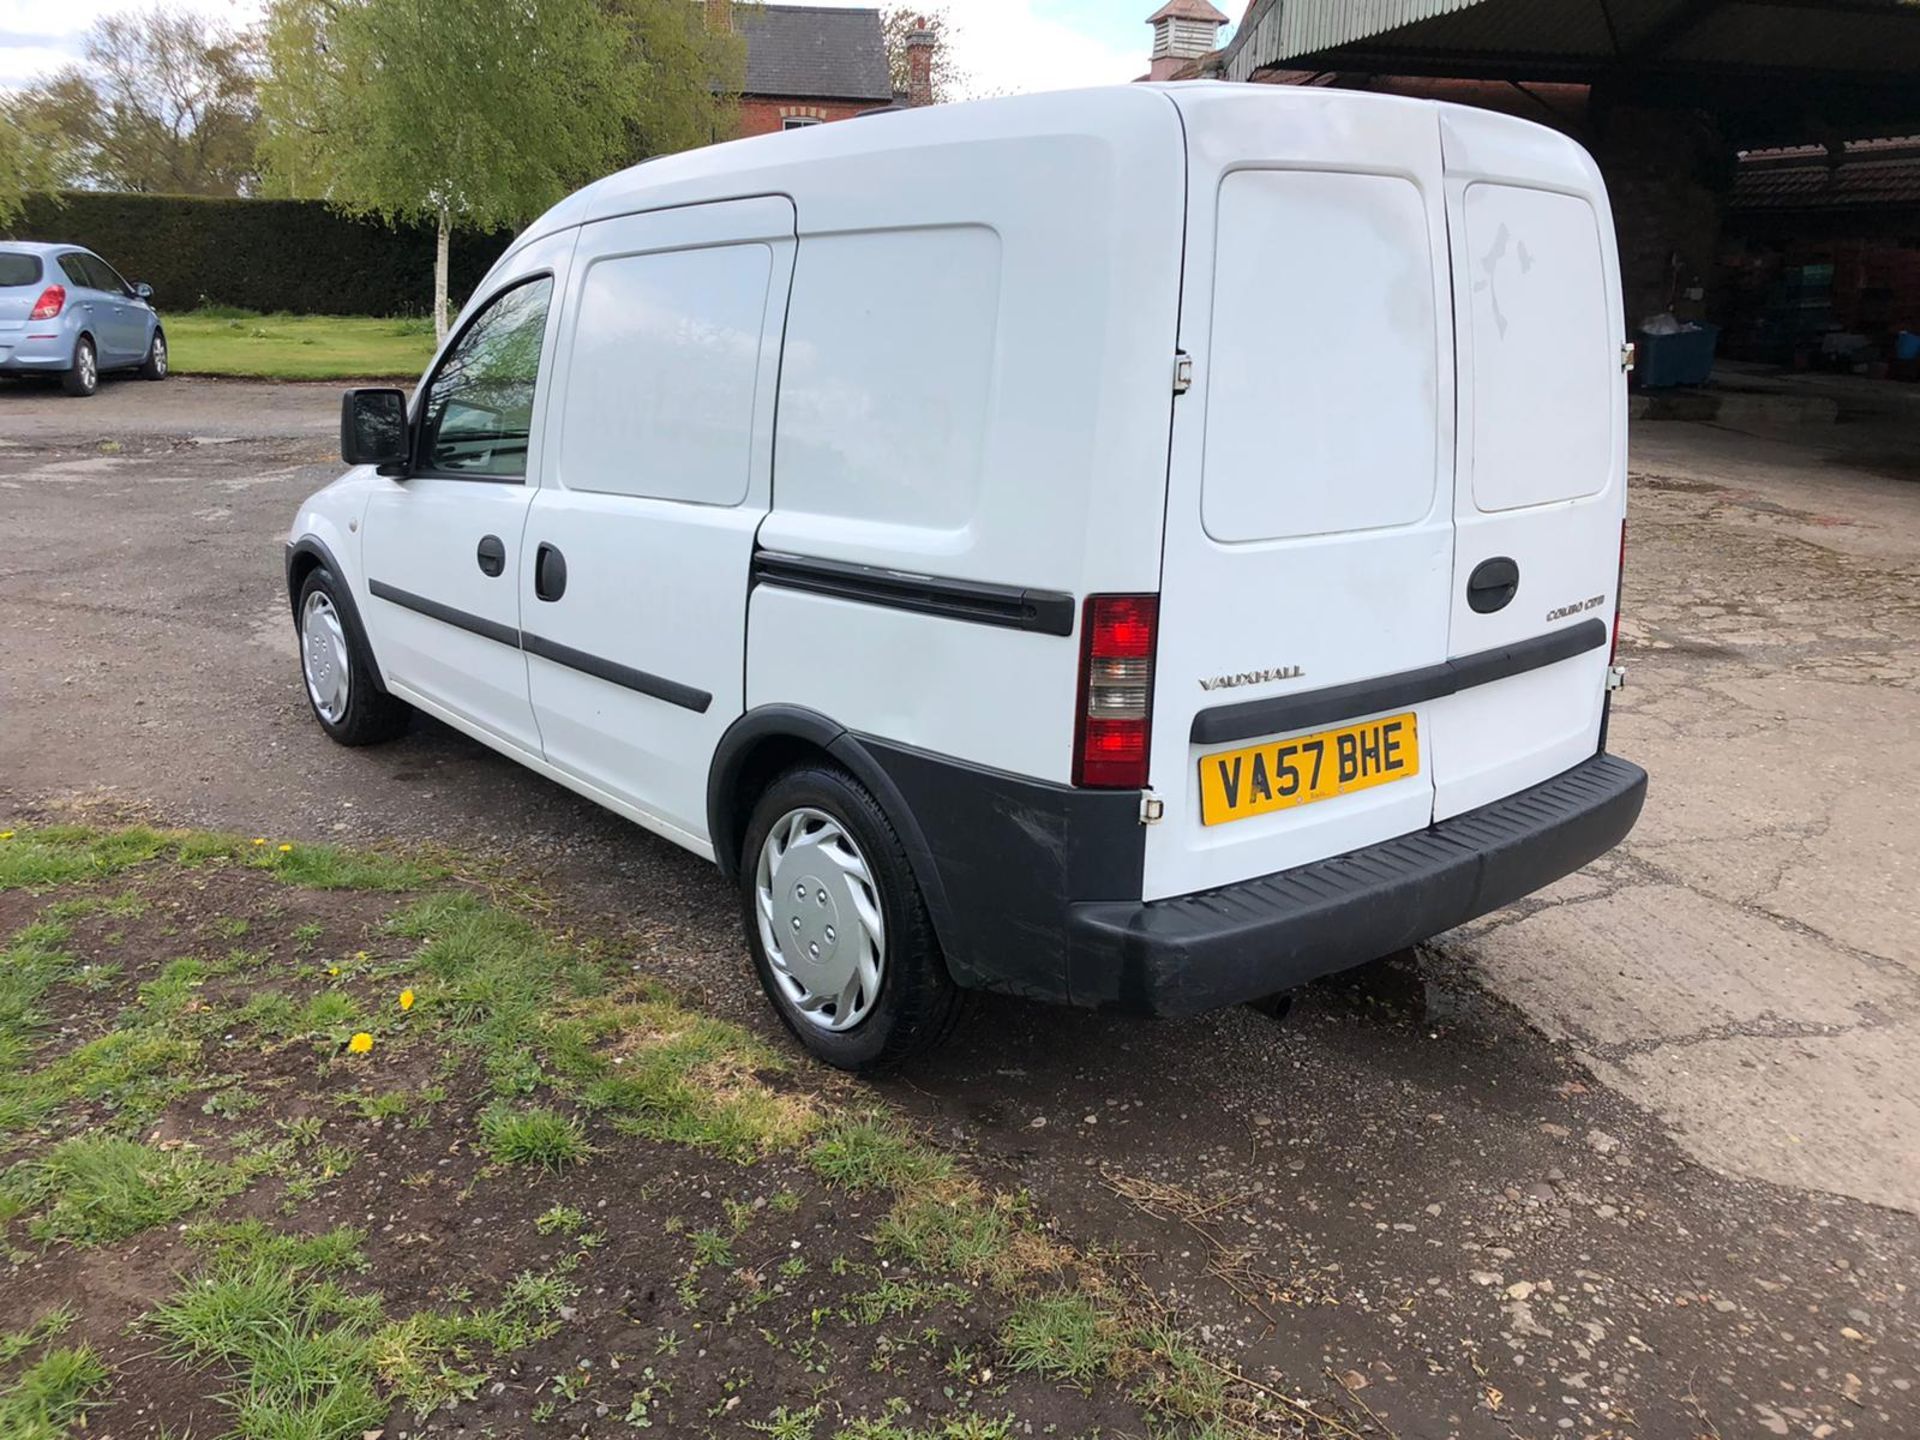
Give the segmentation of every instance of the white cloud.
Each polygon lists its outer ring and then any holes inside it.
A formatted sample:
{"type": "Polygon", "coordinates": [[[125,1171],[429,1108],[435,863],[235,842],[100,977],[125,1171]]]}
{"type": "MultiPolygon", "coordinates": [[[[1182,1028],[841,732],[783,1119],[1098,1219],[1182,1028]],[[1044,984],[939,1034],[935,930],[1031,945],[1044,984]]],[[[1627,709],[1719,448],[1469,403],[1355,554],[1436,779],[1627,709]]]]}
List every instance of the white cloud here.
{"type": "Polygon", "coordinates": [[[982,93],[1023,92],[1125,82],[1137,78],[1147,67],[1147,44],[1124,50],[1066,22],[1041,16],[1034,0],[949,0],[947,8],[956,32],[952,42],[956,58],[982,93]]]}

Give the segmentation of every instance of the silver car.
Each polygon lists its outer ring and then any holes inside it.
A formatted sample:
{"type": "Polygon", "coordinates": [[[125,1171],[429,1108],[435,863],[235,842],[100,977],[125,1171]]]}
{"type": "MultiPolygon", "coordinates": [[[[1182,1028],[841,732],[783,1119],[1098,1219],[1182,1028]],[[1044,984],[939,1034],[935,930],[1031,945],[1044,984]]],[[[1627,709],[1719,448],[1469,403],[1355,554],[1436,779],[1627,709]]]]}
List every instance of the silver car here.
{"type": "Polygon", "coordinates": [[[168,371],[167,342],[159,318],[150,302],[151,286],[127,283],[108,263],[86,249],[66,244],[0,241],[0,375],[57,375],[69,396],[93,395],[102,373],[119,370],[138,371],[145,379],[164,379],[168,371]]]}

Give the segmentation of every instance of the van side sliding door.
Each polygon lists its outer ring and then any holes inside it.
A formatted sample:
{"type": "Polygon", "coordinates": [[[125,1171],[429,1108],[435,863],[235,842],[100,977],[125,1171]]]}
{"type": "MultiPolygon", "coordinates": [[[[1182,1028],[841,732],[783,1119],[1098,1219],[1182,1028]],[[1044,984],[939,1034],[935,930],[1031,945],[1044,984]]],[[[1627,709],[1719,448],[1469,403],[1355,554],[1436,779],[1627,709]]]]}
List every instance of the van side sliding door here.
{"type": "Polygon", "coordinates": [[[751,551],[769,501],[775,388],[795,249],[795,211],[784,197],[763,197],[612,218],[583,226],[569,282],[552,414],[554,438],[523,537],[520,609],[533,706],[546,759],[618,811],[692,849],[707,850],[705,791],[709,760],[722,733],[743,709],[744,625],[751,551]]]}

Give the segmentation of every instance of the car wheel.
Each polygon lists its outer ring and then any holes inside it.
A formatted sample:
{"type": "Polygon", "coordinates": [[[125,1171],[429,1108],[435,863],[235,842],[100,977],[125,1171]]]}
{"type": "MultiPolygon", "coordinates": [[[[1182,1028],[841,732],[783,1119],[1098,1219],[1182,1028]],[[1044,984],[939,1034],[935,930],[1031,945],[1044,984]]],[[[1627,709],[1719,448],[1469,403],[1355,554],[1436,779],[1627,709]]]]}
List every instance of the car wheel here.
{"type": "Polygon", "coordinates": [[[757,803],[745,837],[740,877],[746,933],[759,977],[780,1018],[809,1051],[832,1066],[859,1072],[882,1071],[932,1047],[951,1034],[964,998],[950,977],[903,845],[874,798],[845,771],[821,764],[799,766],[778,777],[757,803]]]}
{"type": "Polygon", "coordinates": [[[142,378],[149,380],[162,380],[167,378],[169,358],[166,339],[163,331],[156,327],[151,340],[149,350],[139,372],[142,378]]]}
{"type": "Polygon", "coordinates": [[[395,738],[407,729],[412,709],[380,688],[368,648],[351,611],[343,603],[344,585],[323,565],[312,571],[301,587],[297,609],[303,681],[313,713],[330,738],[345,746],[369,745],[395,738]]]}
{"type": "Polygon", "coordinates": [[[98,388],[99,378],[97,354],[92,338],[83,334],[76,343],[72,365],[61,375],[62,387],[68,395],[78,397],[92,396],[98,388]]]}

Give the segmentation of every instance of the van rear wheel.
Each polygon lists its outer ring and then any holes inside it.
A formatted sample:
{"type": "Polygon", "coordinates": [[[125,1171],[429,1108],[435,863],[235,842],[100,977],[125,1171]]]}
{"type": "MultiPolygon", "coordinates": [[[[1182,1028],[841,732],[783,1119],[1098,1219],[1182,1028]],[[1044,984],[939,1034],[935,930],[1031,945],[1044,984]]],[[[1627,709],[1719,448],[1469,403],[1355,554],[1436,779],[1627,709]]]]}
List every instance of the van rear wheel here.
{"type": "Polygon", "coordinates": [[[740,871],[745,928],[760,981],[780,1018],[810,1052],[835,1067],[860,1072],[880,1071],[928,1049],[951,1033],[962,997],[949,976],[904,848],[875,799],[846,772],[820,763],[800,766],[781,775],[759,800],[747,830],[740,871]]]}

